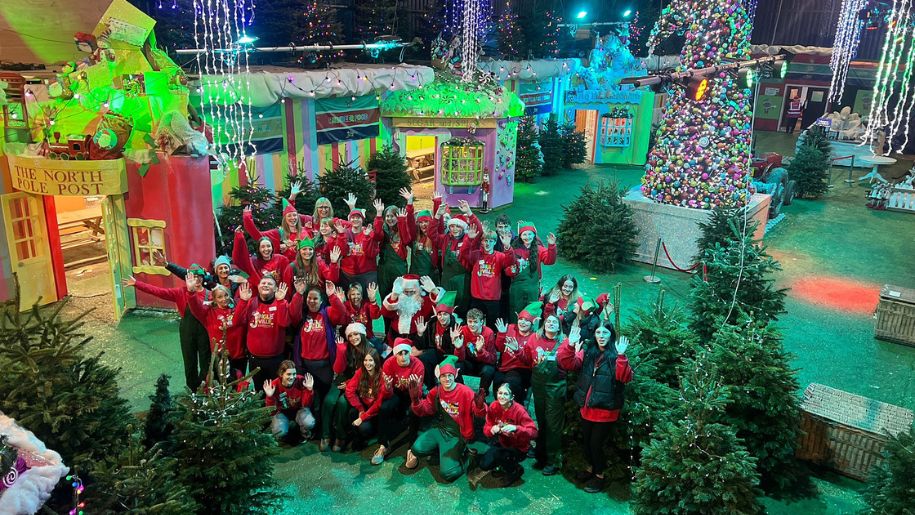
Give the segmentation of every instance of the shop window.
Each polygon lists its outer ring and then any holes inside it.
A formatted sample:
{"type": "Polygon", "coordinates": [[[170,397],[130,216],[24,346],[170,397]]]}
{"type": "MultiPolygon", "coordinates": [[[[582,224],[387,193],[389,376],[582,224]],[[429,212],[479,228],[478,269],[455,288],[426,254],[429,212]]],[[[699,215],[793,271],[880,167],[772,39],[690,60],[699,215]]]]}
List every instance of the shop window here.
{"type": "Polygon", "coordinates": [[[37,204],[32,198],[24,196],[19,198],[10,199],[10,225],[12,229],[12,237],[17,259],[22,262],[39,256],[39,249],[41,249],[41,233],[43,229],[37,204]]]}
{"type": "Polygon", "coordinates": [[[157,251],[166,256],[164,232],[166,225],[165,221],[128,218],[127,223],[130,230],[135,260],[135,264],[132,268],[134,273],[142,273],[162,275],[170,275],[165,267],[154,265],[153,254],[157,251]]]}
{"type": "Polygon", "coordinates": [[[608,113],[601,115],[599,127],[600,142],[603,147],[626,147],[631,146],[634,115],[630,109],[623,107],[615,107],[608,113]]]}
{"type": "Polygon", "coordinates": [[[473,140],[451,140],[441,144],[442,163],[441,168],[441,181],[444,186],[478,186],[482,184],[482,178],[484,171],[484,143],[473,140]]]}

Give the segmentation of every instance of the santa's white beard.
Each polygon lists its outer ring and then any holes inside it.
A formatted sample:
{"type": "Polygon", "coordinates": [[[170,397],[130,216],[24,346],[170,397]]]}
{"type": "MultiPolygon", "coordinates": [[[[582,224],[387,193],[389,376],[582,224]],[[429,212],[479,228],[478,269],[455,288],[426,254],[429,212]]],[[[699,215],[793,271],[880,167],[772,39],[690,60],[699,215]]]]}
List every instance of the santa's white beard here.
{"type": "Polygon", "coordinates": [[[402,334],[410,334],[412,326],[412,320],[415,314],[419,312],[422,306],[422,295],[417,295],[412,297],[402,296],[398,299],[397,310],[399,316],[398,323],[398,332],[402,334]]]}

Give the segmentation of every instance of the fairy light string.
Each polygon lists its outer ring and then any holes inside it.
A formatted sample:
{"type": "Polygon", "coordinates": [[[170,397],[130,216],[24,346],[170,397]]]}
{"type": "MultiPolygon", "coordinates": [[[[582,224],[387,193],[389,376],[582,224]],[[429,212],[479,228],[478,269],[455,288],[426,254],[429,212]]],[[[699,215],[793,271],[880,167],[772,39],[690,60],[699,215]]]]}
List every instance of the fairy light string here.
{"type": "Polygon", "coordinates": [[[867,0],[843,0],[838,21],[830,64],[833,75],[832,76],[828,100],[831,103],[840,102],[843,94],[850,60],[856,55],[863,23],[858,13],[866,6],[867,0]]]}

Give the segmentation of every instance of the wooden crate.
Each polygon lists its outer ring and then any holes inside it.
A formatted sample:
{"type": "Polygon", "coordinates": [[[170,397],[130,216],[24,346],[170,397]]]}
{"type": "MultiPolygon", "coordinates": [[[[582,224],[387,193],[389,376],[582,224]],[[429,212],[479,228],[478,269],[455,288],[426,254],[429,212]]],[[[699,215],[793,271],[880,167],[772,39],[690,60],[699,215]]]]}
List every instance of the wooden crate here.
{"type": "Polygon", "coordinates": [[[798,458],[829,467],[845,475],[863,481],[867,479],[871,468],[882,461],[881,453],[889,436],[908,431],[915,419],[915,414],[910,410],[839,390],[821,384],[811,383],[805,391],[801,407],[802,412],[801,423],[802,434],[796,453],[798,458]]]}
{"type": "Polygon", "coordinates": [[[875,338],[911,346],[915,346],[915,290],[889,285],[885,285],[881,291],[877,311],[877,320],[875,326],[875,338]]]}

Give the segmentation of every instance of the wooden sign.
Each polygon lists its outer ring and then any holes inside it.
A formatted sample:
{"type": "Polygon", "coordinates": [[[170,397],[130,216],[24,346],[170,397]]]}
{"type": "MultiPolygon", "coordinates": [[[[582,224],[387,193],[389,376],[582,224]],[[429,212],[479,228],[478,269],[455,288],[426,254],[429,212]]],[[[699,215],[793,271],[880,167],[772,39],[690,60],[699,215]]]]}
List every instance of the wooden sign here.
{"type": "Polygon", "coordinates": [[[45,195],[79,196],[124,194],[127,190],[126,169],[124,159],[108,160],[64,160],[35,157],[8,156],[13,187],[18,190],[34,194],[45,195]]]}

